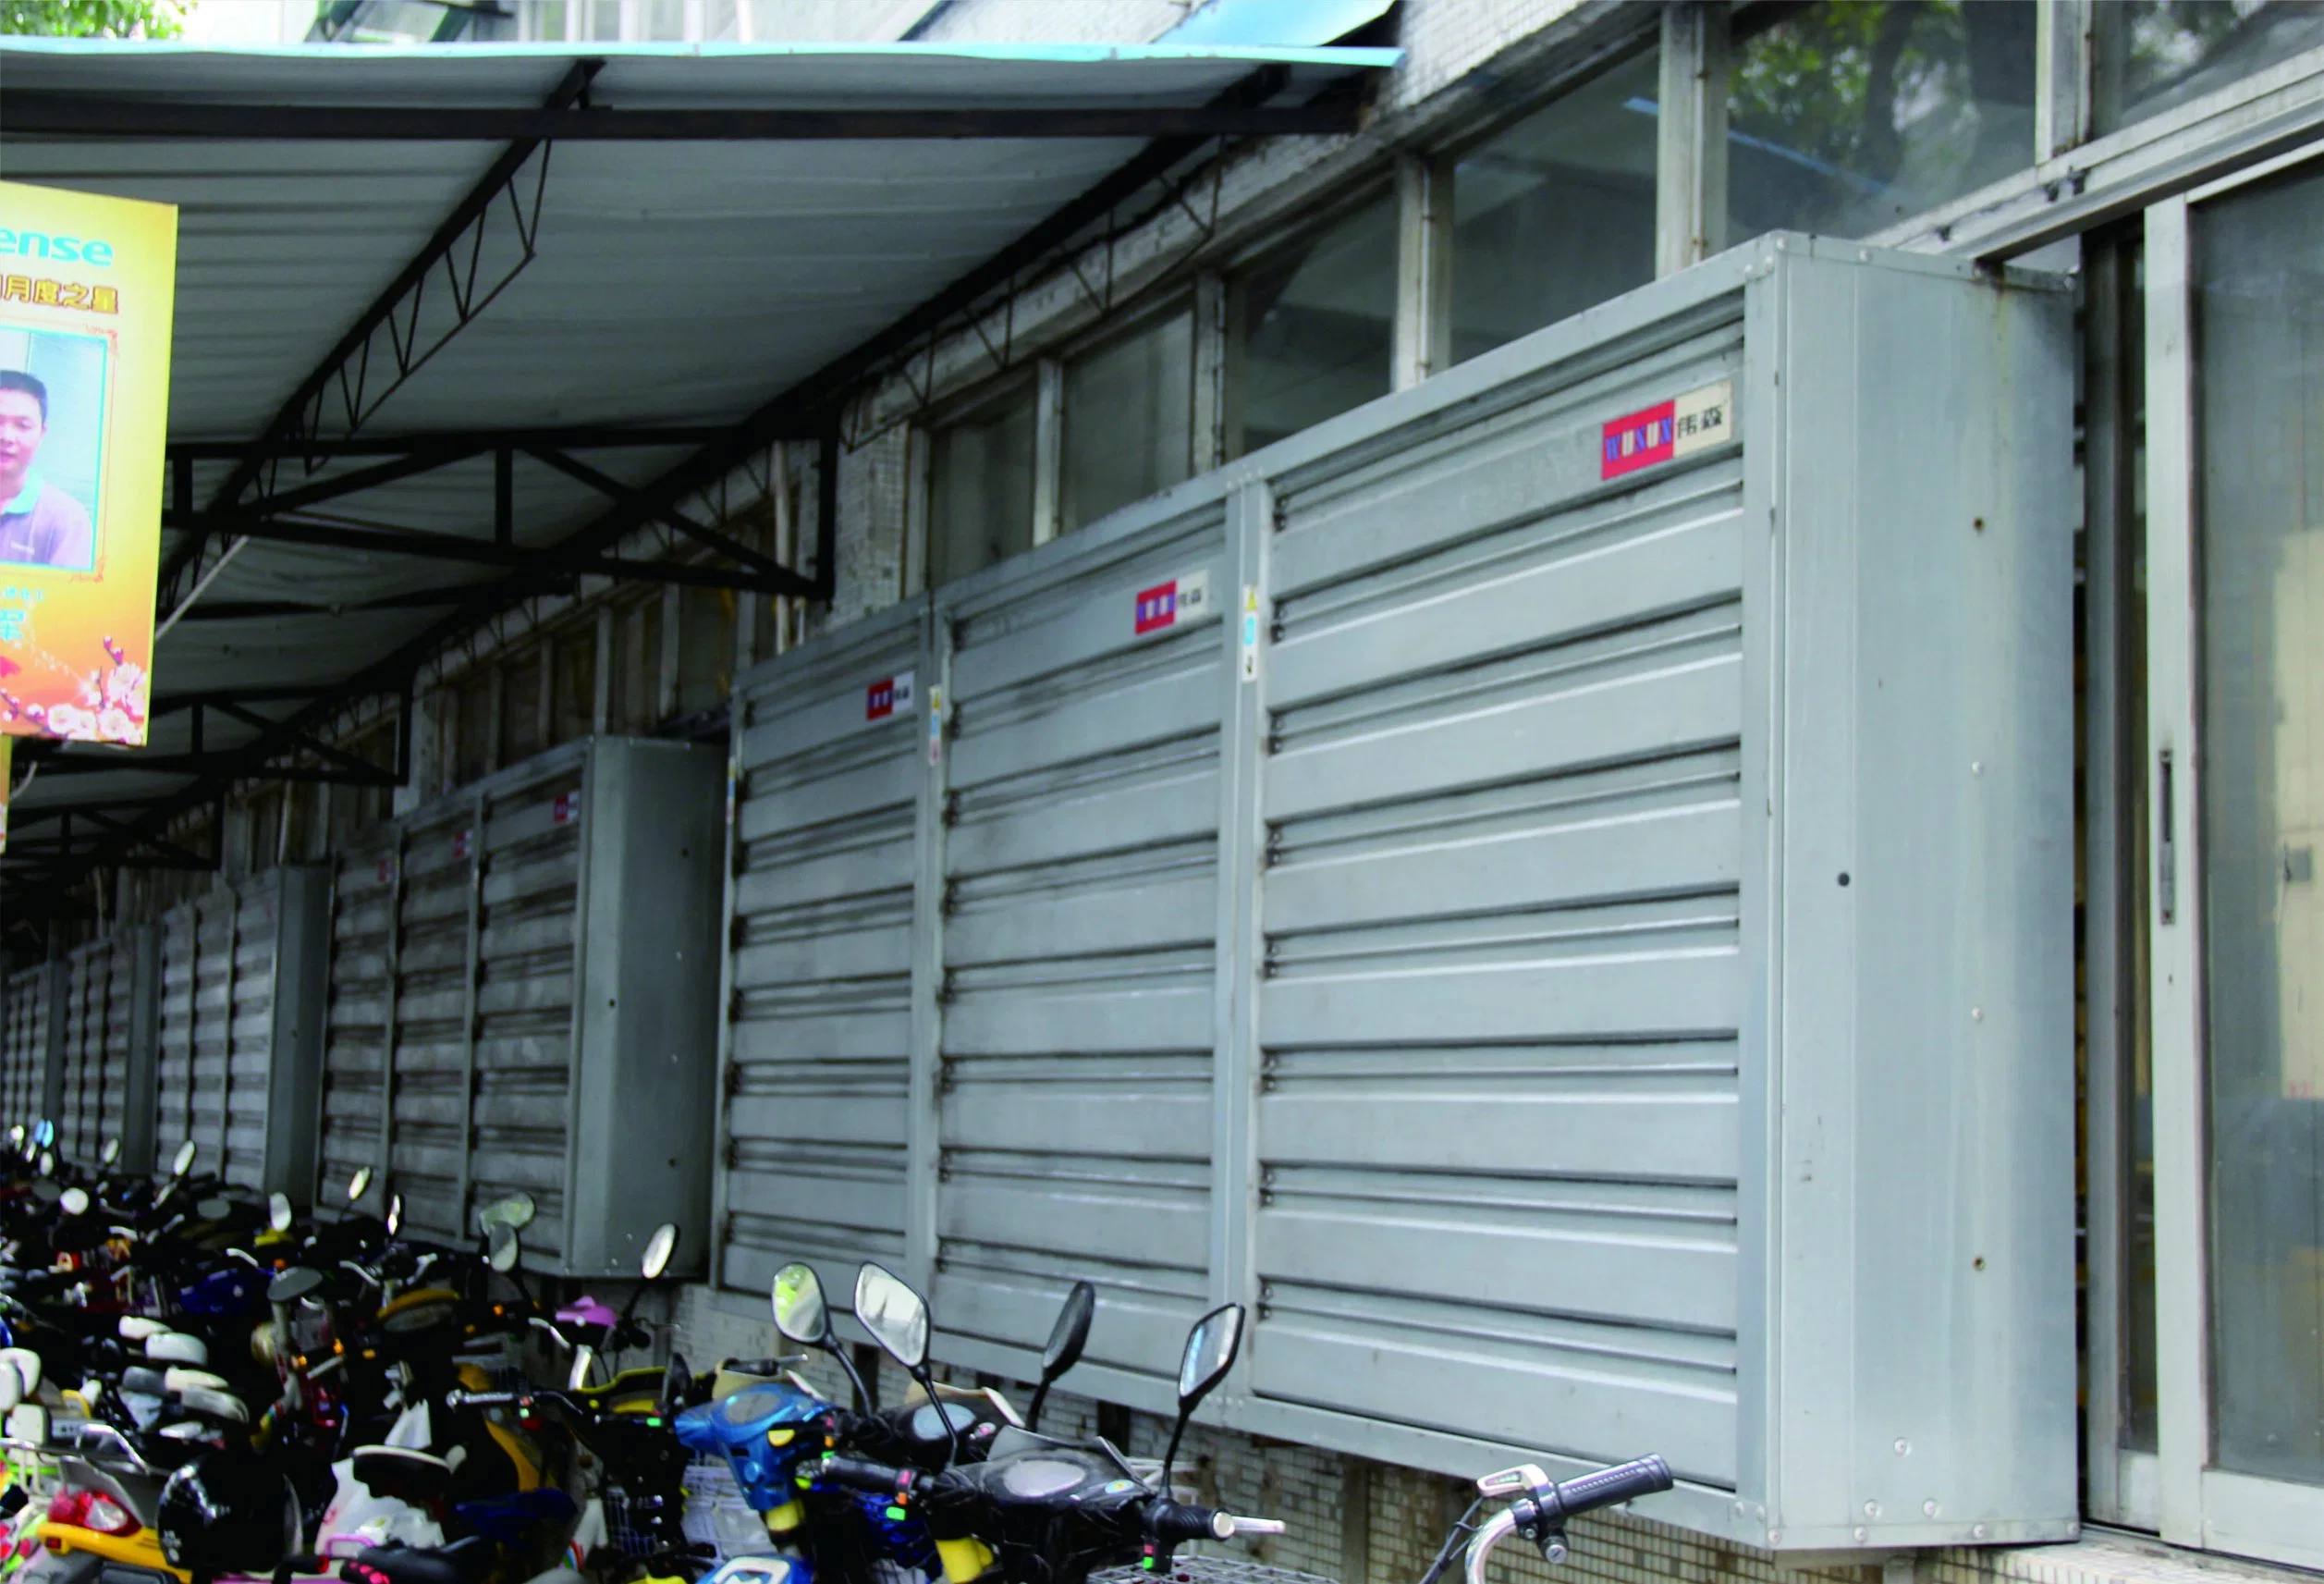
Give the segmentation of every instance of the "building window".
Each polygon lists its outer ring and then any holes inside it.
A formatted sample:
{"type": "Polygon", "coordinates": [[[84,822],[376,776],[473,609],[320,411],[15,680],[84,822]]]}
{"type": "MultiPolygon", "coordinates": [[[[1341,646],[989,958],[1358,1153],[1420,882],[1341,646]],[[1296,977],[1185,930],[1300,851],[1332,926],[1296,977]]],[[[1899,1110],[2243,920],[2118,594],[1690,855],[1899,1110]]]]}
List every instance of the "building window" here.
{"type": "Polygon", "coordinates": [[[539,648],[508,658],[502,663],[503,694],[500,765],[519,764],[538,753],[545,745],[541,735],[547,656],[544,648],[539,648]]]}
{"type": "Polygon", "coordinates": [[[1737,16],[1731,50],[1728,148],[1729,244],[1780,227],[1849,238],[1865,236],[2023,169],[2034,162],[2037,6],[2029,0],[1828,0],[1805,6],[1762,6],[1737,16]]]}
{"type": "Polygon", "coordinates": [[[1193,453],[1193,318],[1183,310],[1079,358],[1066,366],[1060,527],[1070,531],[1190,477],[1193,453]]]}
{"type": "Polygon", "coordinates": [[[551,731],[553,743],[560,743],[590,734],[594,728],[597,630],[593,621],[572,627],[552,639],[552,694],[551,731]]]}
{"type": "Polygon", "coordinates": [[[1245,455],[1389,392],[1398,264],[1394,198],[1386,195],[1234,278],[1229,284],[1226,455],[1245,455]]]}
{"type": "Polygon", "coordinates": [[[632,734],[651,731],[660,720],[659,698],[662,666],[662,597],[658,589],[615,611],[610,725],[613,732],[632,734]]]}
{"type": "Polygon", "coordinates": [[[2093,122],[2100,133],[2127,126],[2230,84],[2239,79],[2324,43],[2324,6],[2281,0],[2111,0],[2096,7],[2093,18],[2093,122]]]}
{"type": "Polygon", "coordinates": [[[489,773],[493,767],[493,754],[495,746],[493,713],[494,676],[490,666],[477,666],[462,676],[454,688],[450,721],[453,752],[447,758],[453,785],[464,785],[489,773]]]}
{"type": "Polygon", "coordinates": [[[1452,356],[1462,362],[1652,280],[1655,271],[1657,56],[1651,51],[1599,77],[1469,151],[1455,166],[1451,285],[1452,356]]]}
{"type": "Polygon", "coordinates": [[[1036,406],[1034,383],[1027,379],[965,416],[934,431],[929,458],[928,583],[937,587],[1029,549],[1034,541],[1036,406]]]}

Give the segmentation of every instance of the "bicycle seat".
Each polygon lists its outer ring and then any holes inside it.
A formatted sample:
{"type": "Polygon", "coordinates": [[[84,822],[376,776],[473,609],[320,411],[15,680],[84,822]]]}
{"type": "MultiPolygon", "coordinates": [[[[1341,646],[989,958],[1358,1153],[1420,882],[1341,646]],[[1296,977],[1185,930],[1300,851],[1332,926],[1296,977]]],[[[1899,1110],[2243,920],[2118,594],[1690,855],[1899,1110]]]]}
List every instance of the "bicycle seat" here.
{"type": "Polygon", "coordinates": [[[367,1548],[340,1565],[338,1577],[348,1584],[478,1584],[491,1570],[496,1551],[492,1542],[480,1536],[471,1536],[441,1548],[422,1549],[398,1544],[367,1548]]]}

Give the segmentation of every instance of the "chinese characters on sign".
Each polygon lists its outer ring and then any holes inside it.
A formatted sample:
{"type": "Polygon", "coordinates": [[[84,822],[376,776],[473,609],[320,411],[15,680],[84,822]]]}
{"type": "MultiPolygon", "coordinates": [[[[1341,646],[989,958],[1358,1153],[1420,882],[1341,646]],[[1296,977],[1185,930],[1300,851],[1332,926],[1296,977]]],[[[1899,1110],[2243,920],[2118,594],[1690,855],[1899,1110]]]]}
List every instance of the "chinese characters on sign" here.
{"type": "Polygon", "coordinates": [[[899,713],[910,714],[914,706],[915,673],[906,671],[875,681],[867,687],[864,718],[867,721],[885,719],[899,713]]]}
{"type": "Polygon", "coordinates": [[[160,535],[177,241],[177,210],[165,205],[0,181],[0,250],[25,272],[0,272],[0,732],[141,745],[146,738],[160,535]]]}
{"type": "Polygon", "coordinates": [[[1733,437],[1731,382],[1723,381],[1604,424],[1600,436],[1600,479],[1613,479],[1716,446],[1733,437]]]}
{"type": "Polygon", "coordinates": [[[1206,570],[1183,575],[1137,592],[1134,602],[1133,634],[1142,635],[1167,629],[1206,613],[1208,574],[1206,570]]]}

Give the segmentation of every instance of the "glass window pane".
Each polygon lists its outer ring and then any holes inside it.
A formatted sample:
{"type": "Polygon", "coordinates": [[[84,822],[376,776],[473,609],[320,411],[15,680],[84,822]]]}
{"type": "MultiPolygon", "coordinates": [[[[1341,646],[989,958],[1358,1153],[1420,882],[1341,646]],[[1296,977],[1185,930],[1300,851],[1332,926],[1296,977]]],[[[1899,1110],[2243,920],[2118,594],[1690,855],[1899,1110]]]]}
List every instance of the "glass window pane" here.
{"type": "Polygon", "coordinates": [[[1469,152],[1455,167],[1451,348],[1461,362],[1652,280],[1655,267],[1657,56],[1650,52],[1599,77],[1469,152]]]}
{"type": "Polygon", "coordinates": [[[1728,242],[1733,244],[1780,227],[1841,237],[1863,237],[2032,165],[2037,8],[2031,0],[1827,0],[1800,9],[1768,8],[1775,19],[1753,31],[1751,12],[1742,16],[1731,58],[1728,242]]]}
{"type": "Polygon", "coordinates": [[[1035,399],[1033,386],[1027,382],[973,414],[938,430],[931,436],[929,499],[929,585],[938,586],[1031,548],[1033,537],[1035,399]]]}
{"type": "Polygon", "coordinates": [[[680,594],[679,658],[678,714],[688,717],[714,710],[727,699],[730,687],[734,649],[735,596],[730,590],[686,588],[680,594]]]}
{"type": "Polygon", "coordinates": [[[597,631],[593,621],[560,632],[553,642],[553,670],[552,743],[561,743],[591,733],[594,720],[597,631]]]}
{"type": "Polygon", "coordinates": [[[541,735],[542,692],[545,682],[545,651],[538,651],[512,658],[504,665],[501,765],[520,763],[545,747],[541,735]]]}
{"type": "Polygon", "coordinates": [[[2324,1483],[2324,180],[2313,177],[2270,186],[2198,212],[2196,301],[2200,532],[2202,849],[2205,884],[2212,1331],[2216,1461],[2227,1469],[2324,1483]]]}
{"type": "Polygon", "coordinates": [[[2098,131],[2116,129],[2191,100],[2324,43],[2324,7],[2310,0],[2109,0],[2096,10],[2093,118],[2098,131]]]}
{"type": "Polygon", "coordinates": [[[1180,313],[1076,360],[1065,369],[1062,528],[1071,530],[1183,480],[1191,473],[1193,338],[1192,313],[1180,313]]]}
{"type": "Polygon", "coordinates": [[[1227,455],[1244,455],[1388,392],[1396,288],[1395,215],[1393,199],[1385,197],[1234,280],[1230,289],[1227,455]]]}

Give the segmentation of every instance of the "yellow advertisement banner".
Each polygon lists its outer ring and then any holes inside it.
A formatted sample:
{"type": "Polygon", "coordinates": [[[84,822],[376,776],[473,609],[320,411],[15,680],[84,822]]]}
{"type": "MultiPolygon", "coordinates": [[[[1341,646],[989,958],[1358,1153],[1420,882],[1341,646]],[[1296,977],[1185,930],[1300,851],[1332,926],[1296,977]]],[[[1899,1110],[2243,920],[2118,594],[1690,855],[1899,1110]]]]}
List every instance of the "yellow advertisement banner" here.
{"type": "Polygon", "coordinates": [[[0,181],[0,732],[141,745],[145,740],[159,557],[177,216],[171,206],[0,181]]]}

